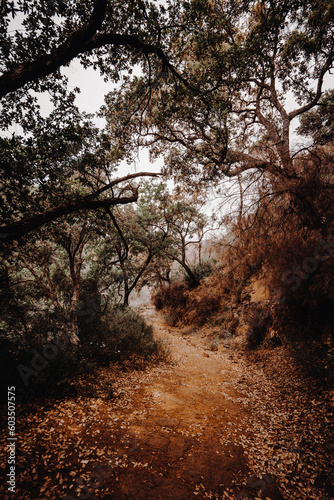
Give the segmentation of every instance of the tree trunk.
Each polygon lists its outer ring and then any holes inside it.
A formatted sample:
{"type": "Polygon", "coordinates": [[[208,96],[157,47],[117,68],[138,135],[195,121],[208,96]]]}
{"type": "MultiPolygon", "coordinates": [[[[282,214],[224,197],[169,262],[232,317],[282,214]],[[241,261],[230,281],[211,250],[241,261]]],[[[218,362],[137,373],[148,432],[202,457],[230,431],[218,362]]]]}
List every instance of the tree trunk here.
{"type": "Polygon", "coordinates": [[[129,286],[129,281],[127,271],[125,267],[124,263],[121,259],[120,261],[120,265],[121,267],[123,280],[124,290],[123,305],[127,307],[129,306],[129,296],[131,292],[131,290],[129,286]]]}
{"type": "Polygon", "coordinates": [[[197,277],[191,269],[186,263],[182,258],[182,260],[174,256],[174,260],[178,262],[183,268],[185,270],[189,277],[191,282],[195,287],[199,285],[200,283],[197,277]]]}
{"type": "Polygon", "coordinates": [[[131,292],[132,291],[128,290],[124,293],[123,305],[127,307],[129,306],[129,296],[131,292]]]}

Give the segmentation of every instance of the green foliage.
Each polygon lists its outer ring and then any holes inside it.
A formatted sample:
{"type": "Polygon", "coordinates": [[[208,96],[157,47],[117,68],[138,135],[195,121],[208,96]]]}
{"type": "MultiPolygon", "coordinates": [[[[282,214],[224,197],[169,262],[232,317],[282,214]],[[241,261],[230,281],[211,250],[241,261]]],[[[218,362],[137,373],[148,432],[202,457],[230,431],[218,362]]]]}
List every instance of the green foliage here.
{"type": "MultiPolygon", "coordinates": [[[[0,125],[5,131],[15,122],[23,128],[19,135],[0,139],[0,212],[3,232],[21,241],[4,251],[1,298],[10,299],[0,319],[9,355],[27,357],[18,346],[19,338],[30,346],[41,346],[58,326],[80,327],[82,345],[65,355],[59,372],[64,379],[79,362],[76,357],[81,351],[87,363],[121,361],[136,349],[143,358],[156,352],[151,332],[132,312],[119,309],[101,311],[101,292],[122,296],[125,305],[134,287],[170,279],[170,267],[175,261],[184,269],[187,283],[173,283],[157,291],[153,299],[157,307],[168,312],[170,323],[203,321],[220,310],[224,296],[230,295],[228,303],[240,304],[251,277],[265,276],[266,284],[272,291],[272,327],[282,332],[287,320],[305,330],[319,333],[332,319],[328,311],[333,304],[332,259],[318,260],[316,270],[308,273],[294,269],[309,258],[310,247],[321,238],[329,238],[333,226],[332,165],[332,91],[321,97],[324,77],[333,66],[333,2],[312,0],[288,2],[195,0],[169,3],[159,9],[153,2],[127,2],[98,0],[41,2],[20,0],[0,7],[0,83],[3,109],[0,125]],[[241,197],[239,219],[231,231],[235,241],[226,258],[227,272],[214,293],[207,295],[207,283],[215,280],[208,262],[192,267],[187,258],[187,250],[195,238],[201,244],[209,221],[203,212],[202,186],[218,182],[223,177],[238,177],[241,197]],[[106,132],[99,131],[74,105],[75,93],[59,70],[77,57],[84,66],[98,68],[105,77],[117,82],[122,71],[129,71],[119,90],[108,95],[102,114],[108,119],[106,132]],[[152,159],[164,156],[164,170],[185,186],[170,193],[165,184],[133,186],[111,181],[111,176],[123,158],[131,162],[141,145],[149,148],[152,159]],[[301,114],[300,133],[311,136],[316,147],[307,154],[290,152],[290,122],[301,114]],[[40,116],[37,96],[48,91],[54,108],[48,118],[40,116]],[[92,322],[80,305],[93,297],[97,300],[92,322]],[[243,186],[248,182],[256,205],[244,205],[243,186]],[[294,97],[294,109],[288,112],[284,103],[287,91],[294,97]],[[143,74],[130,78],[132,67],[139,63],[143,74]],[[11,22],[20,19],[22,30],[11,31],[11,22]],[[84,223],[72,212],[86,210],[84,223]],[[285,303],[275,304],[275,296],[288,298],[285,303]],[[116,206],[136,201],[132,208],[116,206]],[[101,209],[98,213],[87,215],[87,211],[101,209]]],[[[249,326],[249,344],[254,347],[264,338],[269,326],[267,317],[250,309],[246,321],[249,326]]],[[[46,381],[58,376],[51,362],[42,376],[46,381]]]]}
{"type": "Polygon", "coordinates": [[[110,309],[101,317],[101,323],[99,327],[94,323],[92,323],[93,329],[89,327],[87,336],[82,335],[82,348],[85,357],[93,359],[95,362],[104,364],[117,361],[122,362],[134,355],[146,359],[151,358],[159,352],[159,345],[153,338],[153,331],[152,327],[147,325],[142,317],[128,307],[120,306],[116,306],[110,309]]]}
{"type": "MultiPolygon", "coordinates": [[[[48,343],[43,334],[37,330],[33,338],[28,340],[24,335],[14,335],[1,323],[0,342],[0,375],[5,385],[15,385],[21,401],[40,395],[63,395],[69,391],[75,391],[75,386],[72,382],[74,377],[81,375],[87,375],[110,363],[117,363],[128,368],[132,366],[141,366],[146,363],[163,359],[166,355],[166,351],[160,342],[154,340],[152,327],[146,324],[143,318],[131,309],[122,307],[112,307],[103,313],[98,312],[88,324],[81,317],[80,326],[80,336],[82,341],[79,347],[73,347],[66,342],[63,348],[58,348],[54,351],[56,335],[48,343]],[[35,372],[26,376],[27,386],[24,382],[17,369],[20,364],[35,372]],[[33,360],[37,353],[45,359],[37,362],[43,367],[37,372],[33,360]],[[47,345],[53,346],[53,351],[45,351],[47,345]],[[48,359],[48,355],[52,356],[55,351],[54,359],[48,359]]],[[[43,327],[42,323],[38,326],[43,327]]]]}
{"type": "Polygon", "coordinates": [[[115,284],[118,288],[118,293],[122,296],[124,305],[128,303],[128,298],[135,287],[140,287],[146,284],[154,285],[169,279],[172,264],[175,260],[197,285],[198,281],[187,262],[187,249],[196,237],[198,245],[204,237],[207,227],[208,219],[201,209],[204,203],[202,199],[188,196],[184,193],[170,192],[165,182],[142,183],[139,189],[139,198],[137,203],[130,207],[117,207],[108,213],[110,217],[109,221],[105,218],[99,221],[99,226],[103,226],[107,238],[96,247],[97,260],[96,271],[97,276],[103,277],[102,281],[109,282],[111,273],[115,284]]]}
{"type": "Polygon", "coordinates": [[[233,2],[206,1],[182,2],[181,8],[171,5],[169,14],[176,27],[170,35],[170,50],[183,79],[182,83],[167,72],[162,81],[150,66],[142,77],[124,83],[119,93],[108,96],[105,114],[111,129],[117,123],[118,138],[122,144],[143,145],[148,147],[153,158],[164,156],[164,170],[180,182],[196,186],[256,169],[291,175],[293,164],[289,145],[290,124],[294,118],[312,109],[320,100],[324,77],[332,67],[334,56],[332,40],[333,22],[333,7],[330,1],[320,5],[316,0],[289,2],[233,2]],[[285,105],[285,95],[288,91],[294,100],[294,110],[288,111],[285,105]],[[124,102],[130,102],[133,110],[126,114],[124,102]],[[153,88],[149,85],[153,73],[157,83],[153,88]]]}
{"type": "MultiPolygon", "coordinates": [[[[212,260],[207,260],[196,264],[192,266],[192,271],[196,277],[199,283],[205,278],[209,277],[215,270],[216,266],[216,262],[212,260]]],[[[191,278],[188,274],[185,274],[184,279],[185,277],[185,282],[188,284],[189,288],[192,288],[194,284],[191,278]]]]}
{"type": "Polygon", "coordinates": [[[21,401],[25,401],[37,396],[57,394],[64,389],[69,390],[69,378],[76,373],[80,373],[84,366],[84,362],[82,358],[75,349],[61,350],[60,349],[55,359],[49,360],[43,357],[43,350],[47,343],[41,332],[33,338],[28,339],[23,336],[19,337],[7,332],[5,334],[2,332],[0,343],[1,350],[0,359],[0,373],[6,387],[11,384],[16,386],[17,393],[21,401]],[[23,371],[23,377],[19,374],[18,367],[23,371]],[[41,356],[35,365],[36,356],[41,356]],[[39,368],[35,369],[38,364],[39,368]]]}
{"type": "Polygon", "coordinates": [[[315,109],[301,116],[300,125],[297,131],[300,135],[310,136],[315,144],[324,145],[333,142],[334,136],[334,90],[332,90],[324,93],[315,109]]]}
{"type": "Polygon", "coordinates": [[[84,358],[98,365],[108,365],[109,362],[122,362],[135,354],[146,359],[158,352],[158,344],[154,341],[152,328],[147,325],[141,316],[128,307],[121,305],[110,305],[103,308],[103,303],[101,308],[95,307],[95,311],[91,306],[92,315],[82,315],[79,319],[79,327],[81,343],[81,348],[84,358]]]}
{"type": "Polygon", "coordinates": [[[0,180],[3,187],[0,199],[0,211],[3,225],[21,230],[26,226],[28,232],[34,228],[34,220],[37,227],[49,221],[44,215],[58,210],[57,217],[66,213],[66,206],[71,213],[71,205],[105,185],[105,181],[112,170],[111,164],[116,164],[118,159],[116,150],[112,150],[106,140],[106,136],[97,129],[86,115],[81,115],[73,105],[71,108],[61,107],[57,109],[47,118],[37,123],[29,136],[14,136],[10,138],[1,138],[0,143],[1,160],[0,165],[0,180]]]}
{"type": "Polygon", "coordinates": [[[36,93],[48,92],[54,104],[71,104],[78,90],[67,87],[67,78],[60,73],[60,67],[67,65],[78,56],[83,67],[91,66],[100,70],[101,74],[115,82],[119,80],[122,71],[131,71],[134,65],[142,62],[141,44],[159,44],[160,31],[158,27],[164,16],[164,8],[159,9],[153,2],[137,3],[131,2],[91,0],[60,0],[40,2],[39,0],[21,1],[15,2],[2,2],[0,13],[0,65],[2,90],[5,94],[0,124],[4,129],[16,122],[28,130],[34,127],[35,120],[40,118],[39,108],[36,93]],[[116,40],[115,35],[129,38],[116,40]]]}
{"type": "Polygon", "coordinates": [[[0,95],[2,107],[0,126],[6,133],[0,141],[0,181],[2,188],[0,199],[0,214],[2,222],[2,241],[16,239],[64,215],[80,210],[94,210],[124,202],[129,203],[137,199],[136,192],[131,186],[126,189],[122,185],[121,194],[131,190],[132,196],[125,196],[120,201],[118,193],[106,188],[111,175],[118,163],[126,157],[126,151],[115,141],[95,128],[87,115],[81,116],[74,103],[76,94],[80,89],[69,88],[67,78],[60,72],[60,68],[66,66],[77,57],[85,68],[94,66],[107,79],[118,81],[122,71],[131,73],[134,65],[146,62],[149,54],[154,54],[167,61],[160,46],[161,31],[159,26],[165,16],[165,10],[150,2],[137,3],[102,0],[66,1],[60,0],[44,2],[41,7],[39,0],[25,1],[2,2],[0,10],[0,95]],[[40,111],[39,99],[40,95],[49,97],[52,110],[46,119],[40,111]],[[19,127],[19,134],[11,134],[10,127],[14,124],[19,127]],[[102,200],[100,194],[106,191],[113,195],[102,200]]]}

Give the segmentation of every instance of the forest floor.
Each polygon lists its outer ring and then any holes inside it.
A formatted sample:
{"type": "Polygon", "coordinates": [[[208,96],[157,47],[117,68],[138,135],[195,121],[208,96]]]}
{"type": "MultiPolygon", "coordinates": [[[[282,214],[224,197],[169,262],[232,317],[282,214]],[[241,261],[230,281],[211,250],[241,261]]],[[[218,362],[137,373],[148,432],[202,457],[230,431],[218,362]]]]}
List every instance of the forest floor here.
{"type": "MultiPolygon", "coordinates": [[[[168,343],[171,361],[141,370],[124,372],[103,368],[97,381],[82,380],[83,390],[77,396],[18,408],[16,485],[17,493],[10,497],[4,488],[0,498],[69,500],[74,498],[114,500],[169,499],[178,500],[211,498],[222,499],[330,499],[333,452],[333,417],[329,392],[322,393],[315,387],[305,392],[293,373],[289,373],[287,385],[282,386],[280,374],[285,365],[278,348],[276,356],[276,372],[266,373],[267,362],[265,358],[251,364],[228,339],[213,347],[205,330],[175,328],[167,326],[150,305],[144,304],[140,310],[153,325],[156,337],[168,343]]],[[[1,457],[6,461],[7,451],[1,450],[1,457]]]]}

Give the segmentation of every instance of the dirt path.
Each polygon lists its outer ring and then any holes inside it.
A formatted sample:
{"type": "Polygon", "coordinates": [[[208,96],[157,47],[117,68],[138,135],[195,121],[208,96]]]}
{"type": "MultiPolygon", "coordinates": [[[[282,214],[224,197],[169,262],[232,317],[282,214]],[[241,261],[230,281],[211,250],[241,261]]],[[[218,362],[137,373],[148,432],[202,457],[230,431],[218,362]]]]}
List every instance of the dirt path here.
{"type": "Polygon", "coordinates": [[[17,416],[20,423],[20,441],[17,446],[17,494],[10,498],[3,489],[4,498],[31,499],[67,499],[80,498],[124,500],[159,499],[183,500],[194,498],[242,498],[242,480],[250,476],[243,448],[233,437],[245,433],[243,419],[248,411],[237,402],[238,394],[229,387],[229,382],[239,378],[238,366],[227,352],[212,352],[196,334],[183,337],[178,329],[166,327],[150,306],[142,309],[147,320],[153,322],[156,336],[169,344],[173,363],[161,365],[142,371],[115,374],[106,369],[102,370],[98,393],[59,401],[56,405],[51,401],[36,410],[33,406],[17,416]]]}
{"type": "Polygon", "coordinates": [[[174,361],[173,365],[151,369],[145,374],[137,374],[136,381],[131,375],[128,386],[124,379],[118,382],[122,395],[114,410],[118,404],[122,414],[123,433],[118,442],[124,442],[126,453],[119,468],[113,488],[112,499],[160,499],[223,498],[265,498],[256,494],[260,487],[266,490],[266,498],[275,499],[282,498],[272,478],[267,478],[268,485],[249,471],[242,441],[251,438],[245,424],[249,417],[249,412],[239,401],[241,396],[234,388],[235,384],[242,380],[242,373],[236,360],[227,347],[214,351],[210,350],[206,340],[195,333],[182,336],[179,329],[167,327],[150,306],[140,310],[155,327],[155,336],[168,344],[174,361]],[[254,480],[246,487],[242,485],[248,479],[254,480]]]}
{"type": "MultiPolygon", "coordinates": [[[[207,339],[195,330],[184,335],[180,329],[167,327],[150,306],[146,305],[140,310],[154,326],[155,336],[168,343],[174,363],[150,367],[143,371],[116,373],[107,368],[101,371],[95,392],[54,402],[49,400],[44,406],[18,409],[19,439],[17,446],[17,495],[9,497],[4,489],[0,490],[1,498],[69,500],[76,498],[98,500],[137,500],[146,499],[179,500],[211,498],[222,499],[313,499],[328,498],[313,491],[312,467],[308,479],[308,464],[299,469],[297,442],[300,418],[294,406],[295,398],[291,400],[292,407],[284,410],[275,406],[280,397],[270,392],[271,386],[265,386],[261,367],[250,373],[245,363],[227,343],[222,343],[217,350],[211,350],[207,339]],[[284,444],[289,431],[289,447],[284,444]],[[277,487],[286,491],[283,497],[277,487]],[[305,477],[299,480],[299,471],[305,477]]],[[[284,395],[284,404],[289,404],[288,397],[284,395]]],[[[1,458],[6,459],[6,453],[2,452],[1,458]]],[[[2,486],[6,483],[2,475],[2,486]]]]}
{"type": "MultiPolygon", "coordinates": [[[[238,371],[233,362],[219,352],[211,352],[204,343],[195,334],[182,338],[178,329],[169,328],[155,317],[154,324],[157,336],[169,344],[175,364],[167,368],[154,370],[141,381],[137,390],[141,392],[140,398],[136,398],[138,417],[133,420],[133,412],[127,422],[132,435],[138,440],[138,448],[135,452],[136,459],[142,462],[150,462],[141,476],[141,485],[137,474],[133,473],[131,481],[127,480],[121,488],[128,496],[123,498],[181,499],[194,498],[213,498],[217,495],[227,498],[229,488],[238,483],[247,472],[246,462],[242,447],[231,443],[232,435],[243,431],[243,416],[245,409],[233,401],[239,396],[223,385],[232,378],[238,378],[238,371]]],[[[146,310],[146,316],[153,315],[153,310],[146,310]]]]}

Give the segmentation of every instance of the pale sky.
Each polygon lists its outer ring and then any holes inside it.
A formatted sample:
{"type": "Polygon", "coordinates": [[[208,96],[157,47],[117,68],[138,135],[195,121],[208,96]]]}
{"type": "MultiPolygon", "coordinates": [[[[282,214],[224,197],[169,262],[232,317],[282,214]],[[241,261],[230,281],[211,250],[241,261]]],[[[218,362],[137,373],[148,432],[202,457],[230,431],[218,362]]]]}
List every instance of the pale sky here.
{"type": "MultiPolygon", "coordinates": [[[[75,103],[81,111],[92,113],[97,113],[103,104],[105,95],[117,88],[119,86],[111,82],[105,82],[103,76],[92,68],[83,69],[78,60],[73,60],[69,67],[63,68],[62,71],[69,79],[69,85],[73,87],[80,87],[81,93],[77,95],[75,103]]],[[[129,165],[124,161],[118,169],[118,175],[122,176],[130,173],[143,171],[147,172],[159,172],[162,167],[162,160],[158,161],[153,164],[149,160],[148,152],[142,150],[134,164],[129,165]]],[[[96,117],[93,121],[102,129],[105,125],[105,119],[96,117]]]]}
{"type": "MultiPolygon", "coordinates": [[[[85,69],[80,64],[78,59],[71,62],[69,66],[61,69],[62,73],[68,77],[70,87],[80,87],[81,93],[76,95],[76,99],[75,103],[81,111],[93,114],[96,114],[104,103],[105,95],[117,88],[117,85],[111,82],[105,82],[99,71],[95,71],[92,67],[85,69]]],[[[136,172],[160,172],[163,165],[163,158],[153,163],[149,161],[148,151],[142,150],[135,161],[130,165],[126,162],[122,162],[114,176],[119,177],[136,172]]],[[[298,149],[298,142],[305,144],[305,138],[298,137],[294,132],[299,124],[299,120],[295,119],[291,124],[291,132],[290,137],[292,150],[298,149]]],[[[42,114],[46,116],[51,112],[52,108],[48,93],[38,96],[42,114]]],[[[334,78],[333,74],[326,74],[324,81],[323,90],[334,88],[334,78]]],[[[288,112],[298,107],[291,96],[287,93],[285,106],[288,112]]],[[[208,204],[207,213],[217,210],[217,206],[222,200],[215,199],[215,194],[212,200],[208,204]]],[[[95,124],[101,128],[105,127],[105,119],[96,117],[94,119],[95,124]]],[[[19,126],[14,126],[8,132],[8,134],[0,134],[11,136],[13,132],[19,135],[21,131],[19,126]]],[[[12,31],[22,26],[18,17],[13,20],[12,27],[12,31]]],[[[225,180],[224,184],[228,187],[231,183],[225,180]]],[[[169,186],[173,187],[173,181],[168,181],[169,186]]]]}
{"type": "MultiPolygon", "coordinates": [[[[81,89],[81,93],[77,95],[76,103],[80,110],[90,113],[96,113],[104,103],[104,96],[118,86],[110,82],[106,83],[101,75],[92,68],[84,69],[80,64],[78,60],[73,60],[69,67],[61,69],[62,71],[69,79],[69,86],[78,87],[81,89]]],[[[334,88],[334,75],[327,73],[324,79],[323,90],[334,88]]],[[[288,112],[298,107],[292,96],[287,94],[285,105],[288,112]]],[[[295,128],[299,126],[299,121],[297,117],[291,124],[291,143],[297,138],[294,132],[295,128]]],[[[104,119],[96,117],[95,122],[98,126],[103,127],[105,123],[104,119]]],[[[147,163],[146,153],[143,162],[147,163]]]]}

